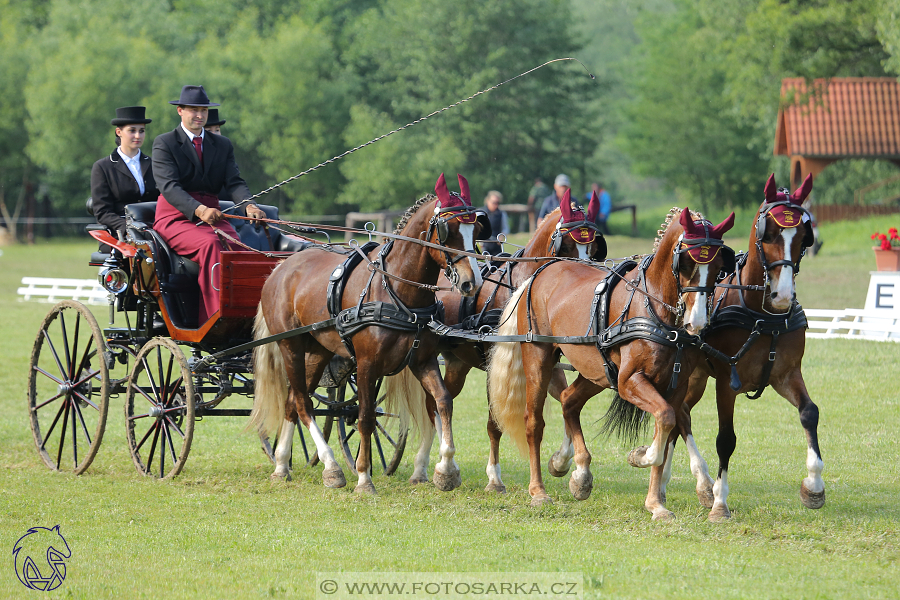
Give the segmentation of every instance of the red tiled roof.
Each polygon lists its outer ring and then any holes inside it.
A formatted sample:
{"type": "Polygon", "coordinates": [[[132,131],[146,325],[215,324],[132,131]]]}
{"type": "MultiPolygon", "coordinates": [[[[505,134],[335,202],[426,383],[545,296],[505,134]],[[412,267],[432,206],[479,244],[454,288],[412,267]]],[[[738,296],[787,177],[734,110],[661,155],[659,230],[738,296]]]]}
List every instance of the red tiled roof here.
{"type": "Polygon", "coordinates": [[[839,78],[814,80],[811,85],[816,92],[806,101],[801,101],[808,92],[806,81],[800,77],[782,80],[782,107],[779,111],[774,154],[780,155],[835,157],[871,157],[900,158],[900,82],[893,78],[839,78]],[[788,106],[785,102],[795,96],[799,103],[788,106]]]}

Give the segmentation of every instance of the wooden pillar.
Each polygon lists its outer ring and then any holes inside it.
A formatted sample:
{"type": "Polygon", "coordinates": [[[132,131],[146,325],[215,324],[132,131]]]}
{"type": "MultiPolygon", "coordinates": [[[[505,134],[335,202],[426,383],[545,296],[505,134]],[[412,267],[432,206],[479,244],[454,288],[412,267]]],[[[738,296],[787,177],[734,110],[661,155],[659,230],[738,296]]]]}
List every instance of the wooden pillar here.
{"type": "Polygon", "coordinates": [[[812,174],[814,179],[828,166],[838,160],[838,158],[813,158],[795,155],[791,157],[791,183],[790,188],[792,192],[800,186],[807,175],[812,174]]]}

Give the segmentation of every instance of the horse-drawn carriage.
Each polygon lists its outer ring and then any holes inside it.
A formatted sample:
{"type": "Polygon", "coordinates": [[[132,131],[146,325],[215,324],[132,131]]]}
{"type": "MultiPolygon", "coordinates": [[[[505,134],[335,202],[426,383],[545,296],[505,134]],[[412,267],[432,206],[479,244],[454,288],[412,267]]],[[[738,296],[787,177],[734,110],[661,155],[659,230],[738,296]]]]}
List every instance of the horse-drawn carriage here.
{"type": "Polygon", "coordinates": [[[484,228],[468,197],[468,183],[460,176],[461,194],[449,195],[442,174],[435,191],[411,207],[386,245],[350,246],[347,252],[239,223],[242,244],[253,250],[222,253],[219,312],[206,324],[196,323],[196,285],[189,262],[173,254],[147,224],[152,206],[130,205],[129,241],[123,244],[100,232],[93,235],[115,247],[109,257],[93,257],[117,310],[125,315],[126,326],[100,329],[89,310],[75,302],[60,302],[45,318],[34,347],[28,392],[35,443],[48,467],[84,472],[102,440],[110,395],[124,393],[128,445],[139,472],[160,477],[176,476],[186,461],[196,418],[216,415],[249,416],[264,438],[278,432],[274,477],[288,477],[294,431],[308,430],[317,449],[306,460],[324,462],[324,485],[340,488],[347,483],[327,441],[336,431],[346,463],[359,476],[358,491],[375,492],[370,473],[376,450],[386,474],[396,469],[407,439],[406,418],[382,405],[381,378],[401,373],[413,374],[424,391],[417,422],[423,442],[414,462],[413,483],[425,481],[429,452],[435,432],[442,438],[433,480],[444,491],[461,485],[451,426],[452,403],[469,368],[490,366],[491,450],[487,471],[490,491],[504,491],[496,451],[501,427],[519,441],[531,460],[531,494],[535,504],[551,501],[543,486],[539,461],[544,397],[552,390],[562,404],[566,427],[565,441],[548,466],[553,476],[565,476],[575,460],[569,488],[578,500],[591,494],[590,456],[580,427],[580,408],[603,388],[617,390],[609,416],[627,432],[639,426],[642,410],[655,415],[653,443],[629,455],[632,466],[653,468],[645,507],[658,519],[672,516],[664,505],[675,441],[681,436],[687,445],[701,503],[713,509],[709,518],[727,518],[727,468],[735,444],[731,415],[736,394],[772,386],[798,408],[808,442],[808,476],[800,486],[804,505],[816,509],[825,503],[817,435],[818,414],[800,375],[805,319],[794,298],[793,279],[813,235],[799,203],[810,193],[811,180],[791,196],[770,179],[750,237],[751,250],[737,261],[721,239],[734,220],[716,226],[686,210],[671,210],[652,252],[639,261],[593,262],[604,257],[587,225],[591,210],[568,211],[535,235],[524,255],[501,258],[505,263],[531,262],[531,267],[490,280],[493,292],[478,298],[484,275],[475,262],[474,243],[484,228]],[[690,408],[699,400],[709,375],[718,379],[721,466],[714,486],[690,432],[690,408]],[[457,328],[440,323],[444,310],[435,295],[441,269],[457,292],[450,315],[457,328]],[[254,410],[218,408],[226,396],[254,395],[254,410]],[[570,385],[555,366],[563,355],[579,374],[570,385]],[[438,353],[448,356],[446,386],[438,368],[438,353]],[[499,297],[492,323],[480,321],[499,297]],[[486,344],[496,344],[489,361],[486,344]]]}
{"type": "MultiPolygon", "coordinates": [[[[180,472],[190,451],[195,422],[209,416],[249,416],[251,409],[219,407],[228,396],[253,396],[251,357],[252,323],[266,277],[279,262],[311,244],[299,238],[240,220],[233,221],[246,250],[223,252],[221,264],[216,268],[220,284],[219,311],[205,323],[198,323],[198,264],[174,253],[152,227],[156,202],[130,204],[126,209],[128,241],[114,240],[102,226],[89,226],[92,235],[107,246],[110,252],[94,252],[89,265],[99,267],[101,284],[109,291],[109,326],[101,329],[89,308],[75,301],[62,301],[53,307],[43,321],[32,352],[28,386],[30,425],[40,455],[49,468],[83,473],[95,458],[103,437],[111,397],[124,396],[127,442],[136,468],[146,475],[171,478],[180,472]]],[[[353,366],[336,359],[322,379],[323,393],[316,394],[316,414],[324,418],[324,437],[336,436],[348,464],[355,462],[357,409],[353,366]]],[[[377,442],[382,470],[389,474],[397,467],[405,446],[407,429],[379,408],[377,442]]],[[[306,462],[315,463],[317,456],[309,451],[301,430],[300,440],[306,462]]],[[[271,219],[278,219],[277,207],[260,206],[271,219]]],[[[263,449],[273,458],[272,440],[261,438],[263,449]]],[[[222,201],[222,209],[229,210],[234,204],[222,201]]]]}

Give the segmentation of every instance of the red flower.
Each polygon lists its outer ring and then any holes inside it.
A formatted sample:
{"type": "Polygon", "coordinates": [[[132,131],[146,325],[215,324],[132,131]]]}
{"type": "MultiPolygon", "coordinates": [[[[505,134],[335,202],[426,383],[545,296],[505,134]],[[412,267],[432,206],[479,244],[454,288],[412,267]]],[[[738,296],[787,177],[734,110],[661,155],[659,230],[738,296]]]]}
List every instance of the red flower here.
{"type": "Polygon", "coordinates": [[[872,234],[871,239],[878,241],[880,249],[885,250],[890,250],[895,248],[900,249],[900,233],[897,228],[892,227],[888,229],[888,234],[876,232],[872,234]]]}

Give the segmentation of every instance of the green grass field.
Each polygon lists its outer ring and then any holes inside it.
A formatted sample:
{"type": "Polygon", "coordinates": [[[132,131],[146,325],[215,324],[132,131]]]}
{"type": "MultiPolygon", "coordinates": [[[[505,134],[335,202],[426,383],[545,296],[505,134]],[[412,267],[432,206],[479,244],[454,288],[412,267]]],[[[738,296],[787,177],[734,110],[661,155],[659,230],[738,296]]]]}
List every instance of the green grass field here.
{"type": "MultiPolygon", "coordinates": [[[[797,492],[805,471],[806,443],[795,409],[769,389],[759,400],[740,399],[736,411],[738,445],[730,472],[732,521],[724,524],[709,523],[694,494],[686,453],[679,444],[667,505],[678,516],[674,523],[653,523],[643,508],[648,472],[638,472],[625,463],[628,446],[595,436],[610,392],[589,402],[584,420],[593,456],[594,492],[581,503],[571,498],[566,480],[545,476],[554,505],[538,509],[528,507],[528,465],[508,443],[503,445],[503,475],[510,492],[502,497],[484,493],[486,452],[484,374],[474,373],[456,404],[454,426],[463,486],[445,494],[429,486],[408,487],[413,448],[411,443],[396,477],[376,476],[377,497],[353,495],[353,477],[348,488],[332,490],[321,487],[321,467],[295,466],[293,482],[270,483],[271,467],[254,436],[242,433],[244,418],[209,418],[197,424],[190,458],[180,478],[165,482],[144,479],[135,472],[125,442],[122,398],[113,398],[104,443],[90,470],[82,477],[48,471],[36,454],[27,421],[25,386],[31,344],[49,304],[19,302],[14,291],[23,275],[92,278],[97,271],[85,265],[92,245],[81,240],[2,248],[0,267],[0,543],[7,557],[0,569],[0,598],[37,597],[17,581],[9,552],[29,527],[60,527],[72,551],[65,582],[47,598],[314,598],[317,572],[346,571],[403,572],[582,572],[585,598],[897,598],[900,575],[900,435],[900,345],[873,342],[809,340],[803,369],[809,389],[821,412],[819,435],[825,463],[826,506],[815,512],[802,507],[797,492]]],[[[824,252],[805,261],[797,283],[800,302],[808,308],[862,307],[873,258],[868,234],[892,224],[871,220],[823,226],[824,252]]],[[[710,393],[694,412],[694,432],[712,471],[717,468],[715,404],[710,393]]],[[[610,257],[649,251],[650,240],[611,236],[610,257]]],[[[553,406],[544,447],[544,463],[560,441],[561,419],[553,406]]],[[[736,249],[746,249],[746,235],[728,239],[736,249]]],[[[248,407],[247,399],[231,398],[227,407],[248,407]]],[[[107,321],[105,306],[94,309],[101,326],[107,321]]],[[[749,223],[743,218],[737,228],[749,234],[749,223]]]]}

